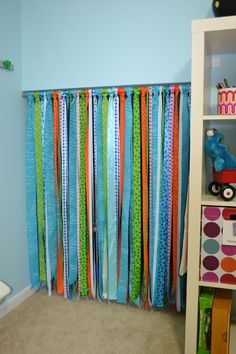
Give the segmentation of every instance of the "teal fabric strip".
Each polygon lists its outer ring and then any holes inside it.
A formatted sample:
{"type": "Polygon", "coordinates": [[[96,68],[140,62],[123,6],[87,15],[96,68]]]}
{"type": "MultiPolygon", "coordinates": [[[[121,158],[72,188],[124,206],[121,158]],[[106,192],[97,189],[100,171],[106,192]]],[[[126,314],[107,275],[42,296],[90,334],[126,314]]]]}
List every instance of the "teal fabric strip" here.
{"type": "Polygon", "coordinates": [[[45,155],[44,153],[45,176],[45,184],[46,216],[47,220],[48,242],[48,252],[50,264],[51,274],[51,279],[55,276],[56,270],[56,212],[56,198],[55,194],[54,171],[54,137],[52,133],[54,124],[53,119],[52,105],[51,92],[46,93],[46,101],[45,122],[44,143],[44,147],[45,155]]]}
{"type": "Polygon", "coordinates": [[[109,95],[108,114],[107,141],[107,147],[108,145],[107,154],[107,233],[108,261],[108,298],[111,300],[116,300],[117,296],[117,235],[118,237],[117,228],[116,198],[115,187],[115,131],[114,100],[114,96],[115,92],[113,88],[108,90],[109,95]]]}
{"type": "Polygon", "coordinates": [[[122,204],[121,229],[121,243],[120,266],[120,276],[118,285],[117,302],[125,304],[127,300],[128,286],[129,251],[129,230],[130,214],[131,192],[131,173],[132,163],[131,165],[132,157],[132,121],[133,117],[132,104],[132,94],[133,88],[125,88],[127,96],[125,106],[125,122],[124,163],[124,182],[122,204]]]}
{"type": "Polygon", "coordinates": [[[37,223],[37,204],[36,199],[37,195],[36,182],[36,172],[35,149],[34,124],[34,99],[33,94],[28,94],[28,110],[26,124],[25,156],[26,178],[26,199],[27,221],[27,234],[28,240],[29,260],[30,266],[31,284],[33,288],[37,288],[40,286],[39,271],[39,256],[38,252],[39,248],[38,238],[37,223]]]}
{"type": "Polygon", "coordinates": [[[98,89],[93,91],[97,96],[98,100],[97,104],[96,125],[96,153],[97,159],[96,172],[97,202],[97,207],[96,205],[97,213],[97,226],[98,248],[98,290],[101,298],[103,298],[103,268],[104,248],[105,226],[106,228],[105,219],[104,196],[104,185],[103,162],[103,136],[102,113],[102,89],[98,89]]]}
{"type": "MultiPolygon", "coordinates": [[[[181,164],[182,162],[181,171],[181,199],[180,204],[181,202],[180,215],[180,225],[179,246],[178,265],[178,269],[179,269],[181,258],[181,254],[183,245],[184,229],[184,221],[186,205],[187,197],[188,184],[189,168],[190,146],[190,120],[189,93],[190,85],[183,85],[182,88],[183,101],[182,110],[182,116],[179,118],[182,119],[182,126],[181,153],[182,157],[181,164]]],[[[185,310],[186,292],[186,275],[180,277],[180,310],[185,310]]]]}
{"type": "Polygon", "coordinates": [[[166,87],[166,100],[164,136],[164,145],[163,166],[163,170],[162,191],[161,195],[160,216],[160,234],[158,240],[157,264],[156,287],[156,306],[162,308],[164,305],[165,300],[166,278],[167,252],[168,226],[168,188],[169,182],[168,178],[169,168],[169,157],[168,153],[169,147],[169,115],[170,93],[168,87],[166,87]]]}
{"type": "MultiPolygon", "coordinates": [[[[177,268],[180,263],[180,251],[181,253],[180,246],[181,223],[181,216],[182,194],[182,181],[181,183],[182,177],[182,127],[183,105],[183,88],[184,87],[180,86],[180,90],[179,111],[179,175],[178,194],[179,198],[178,203],[178,232],[177,253],[177,268]]],[[[176,299],[176,307],[177,311],[181,311],[181,293],[180,282],[180,278],[177,273],[177,278],[176,299]]]]}
{"type": "Polygon", "coordinates": [[[76,169],[77,165],[76,161],[77,153],[77,128],[76,105],[76,91],[71,91],[69,95],[69,126],[68,167],[68,182],[69,186],[68,191],[68,238],[69,259],[68,263],[69,269],[69,275],[68,282],[70,286],[77,280],[78,268],[78,258],[77,235],[77,194],[76,173],[76,169]]]}

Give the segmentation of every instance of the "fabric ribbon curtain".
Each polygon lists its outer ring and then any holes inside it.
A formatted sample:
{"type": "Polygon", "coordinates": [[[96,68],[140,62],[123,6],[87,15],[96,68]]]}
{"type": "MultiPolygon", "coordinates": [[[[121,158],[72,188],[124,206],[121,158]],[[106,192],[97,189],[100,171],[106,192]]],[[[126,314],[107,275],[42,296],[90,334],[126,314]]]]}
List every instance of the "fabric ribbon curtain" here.
{"type": "Polygon", "coordinates": [[[121,303],[132,303],[140,306],[161,308],[170,305],[180,311],[185,308],[185,290],[186,278],[181,269],[186,269],[186,247],[185,216],[187,197],[189,164],[190,92],[190,85],[167,85],[169,86],[131,87],[87,90],[53,91],[28,93],[28,112],[26,126],[26,178],[28,241],[32,286],[37,288],[46,283],[50,295],[54,288],[58,294],[63,294],[65,298],[78,298],[88,296],[99,300],[114,301],[121,303]]]}

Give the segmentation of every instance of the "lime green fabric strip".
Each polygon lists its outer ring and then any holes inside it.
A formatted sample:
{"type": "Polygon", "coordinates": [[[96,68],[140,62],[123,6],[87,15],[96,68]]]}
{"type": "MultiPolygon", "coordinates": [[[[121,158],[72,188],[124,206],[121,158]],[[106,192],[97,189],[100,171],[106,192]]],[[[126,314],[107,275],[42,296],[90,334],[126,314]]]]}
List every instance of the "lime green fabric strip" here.
{"type": "Polygon", "coordinates": [[[140,92],[139,88],[134,88],[133,109],[133,174],[133,219],[132,226],[133,224],[132,247],[132,284],[131,301],[137,299],[140,293],[141,279],[141,236],[142,238],[141,229],[141,147],[140,149],[141,143],[140,136],[141,138],[140,119],[140,105],[139,98],[140,92]]]}
{"type": "Polygon", "coordinates": [[[87,116],[86,111],[86,99],[84,89],[80,93],[80,296],[87,296],[87,290],[88,288],[87,279],[88,263],[87,265],[88,257],[88,240],[87,225],[86,202],[86,174],[85,155],[86,133],[87,116]]]}
{"type": "Polygon", "coordinates": [[[43,181],[43,177],[42,154],[42,131],[41,110],[39,93],[37,91],[34,95],[35,99],[34,111],[35,117],[35,138],[36,160],[36,171],[37,193],[37,213],[38,223],[39,245],[39,263],[40,277],[40,281],[46,281],[45,253],[44,250],[44,204],[43,181]]]}

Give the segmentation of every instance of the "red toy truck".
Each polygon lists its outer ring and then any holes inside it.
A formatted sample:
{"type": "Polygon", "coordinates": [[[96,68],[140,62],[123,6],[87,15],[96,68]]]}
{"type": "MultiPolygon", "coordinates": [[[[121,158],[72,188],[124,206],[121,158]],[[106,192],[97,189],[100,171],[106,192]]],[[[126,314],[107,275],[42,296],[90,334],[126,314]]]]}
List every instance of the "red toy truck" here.
{"type": "Polygon", "coordinates": [[[208,189],[208,190],[212,195],[216,196],[220,195],[221,198],[226,201],[231,201],[235,196],[236,192],[235,188],[231,185],[228,183],[236,183],[236,169],[227,169],[220,171],[222,172],[217,172],[213,167],[213,181],[209,184],[208,189]]]}

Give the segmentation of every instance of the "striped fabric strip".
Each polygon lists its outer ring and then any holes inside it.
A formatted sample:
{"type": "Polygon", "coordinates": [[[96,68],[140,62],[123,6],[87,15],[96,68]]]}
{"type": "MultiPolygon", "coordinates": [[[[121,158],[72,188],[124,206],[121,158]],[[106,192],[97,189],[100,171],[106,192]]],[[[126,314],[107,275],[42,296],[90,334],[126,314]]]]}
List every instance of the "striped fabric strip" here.
{"type": "Polygon", "coordinates": [[[26,124],[26,130],[25,151],[26,181],[26,197],[27,219],[27,230],[28,242],[29,258],[31,279],[31,283],[33,288],[38,288],[40,284],[39,269],[38,239],[37,220],[37,203],[36,196],[37,198],[36,179],[35,142],[34,121],[34,99],[33,94],[28,94],[28,108],[26,124]]]}
{"type": "Polygon", "coordinates": [[[104,196],[105,228],[103,248],[103,276],[102,274],[103,282],[103,296],[106,300],[108,297],[108,279],[109,275],[108,274],[109,270],[108,265],[108,248],[107,241],[108,243],[107,226],[107,136],[108,114],[108,93],[107,89],[102,89],[102,120],[103,152],[103,175],[104,181],[103,185],[104,191],[104,196]]]}
{"type": "Polygon", "coordinates": [[[134,112],[133,125],[133,177],[133,183],[134,187],[133,192],[133,224],[132,247],[132,285],[131,302],[137,299],[140,293],[141,277],[141,157],[141,151],[140,147],[141,143],[140,138],[140,106],[139,99],[140,89],[136,87],[133,91],[134,92],[133,105],[134,112]]]}
{"type": "Polygon", "coordinates": [[[67,119],[66,115],[67,105],[66,100],[67,96],[67,92],[61,92],[59,97],[60,99],[60,120],[61,142],[61,151],[62,167],[61,165],[62,171],[62,211],[63,233],[63,251],[64,259],[63,257],[64,263],[63,261],[64,269],[64,297],[67,298],[69,293],[68,272],[68,212],[67,208],[68,196],[68,148],[67,125],[67,119]]]}
{"type": "Polygon", "coordinates": [[[76,92],[72,90],[69,94],[69,121],[68,126],[69,135],[68,158],[68,253],[68,271],[69,277],[68,282],[71,286],[77,279],[78,273],[78,269],[77,228],[77,196],[76,173],[77,147],[77,130],[76,107],[76,92]]]}
{"type": "Polygon", "coordinates": [[[84,90],[81,90],[80,95],[80,296],[87,296],[87,274],[88,266],[87,261],[88,257],[87,242],[88,235],[87,234],[87,223],[86,200],[86,178],[85,153],[86,131],[87,120],[86,107],[86,99],[84,90]]]}
{"type": "Polygon", "coordinates": [[[129,234],[130,209],[131,195],[131,178],[132,144],[132,122],[133,118],[132,105],[132,88],[127,88],[125,89],[127,96],[125,104],[125,125],[124,148],[124,177],[122,203],[121,226],[121,240],[120,263],[120,275],[118,284],[117,297],[117,301],[124,304],[127,300],[128,290],[128,266],[129,234]]]}
{"type": "Polygon", "coordinates": [[[76,166],[76,189],[77,209],[77,258],[78,262],[77,267],[78,272],[77,275],[77,299],[79,299],[80,295],[80,229],[79,225],[80,221],[80,92],[76,90],[76,115],[77,135],[77,145],[76,166]]]}
{"type": "Polygon", "coordinates": [[[39,258],[40,280],[42,281],[46,281],[46,273],[45,256],[44,233],[44,206],[43,183],[43,177],[42,154],[42,129],[41,114],[40,97],[38,92],[34,93],[35,101],[34,109],[35,121],[35,141],[36,163],[36,170],[37,192],[37,216],[38,224],[39,246],[39,258]]]}
{"type": "Polygon", "coordinates": [[[88,292],[88,296],[92,298],[92,292],[91,273],[91,269],[90,238],[90,222],[91,218],[90,211],[90,195],[89,174],[89,90],[85,90],[86,108],[86,128],[85,149],[85,171],[86,193],[86,200],[87,222],[87,235],[88,239],[87,248],[87,272],[88,292]]]}
{"type": "Polygon", "coordinates": [[[167,251],[167,263],[166,267],[167,271],[167,280],[166,285],[167,297],[170,303],[170,292],[171,288],[170,279],[171,257],[171,253],[172,231],[172,210],[173,212],[172,204],[173,196],[172,192],[173,184],[173,158],[174,160],[173,151],[173,144],[174,122],[174,85],[170,86],[170,97],[169,120],[169,130],[168,141],[169,139],[168,148],[168,156],[169,160],[168,175],[168,181],[169,179],[168,188],[168,228],[167,251]]]}
{"type": "Polygon", "coordinates": [[[116,156],[115,125],[115,106],[114,99],[115,89],[108,89],[109,96],[108,111],[107,139],[107,145],[109,148],[107,151],[107,240],[108,262],[108,300],[115,300],[117,297],[117,211],[118,205],[116,201],[116,195],[117,197],[116,188],[117,177],[116,174],[116,167],[115,162],[116,156]]]}
{"type": "MultiPolygon", "coordinates": [[[[114,111],[115,139],[115,195],[116,217],[116,239],[117,263],[118,261],[118,237],[119,223],[120,209],[119,211],[120,203],[120,199],[119,201],[120,193],[120,141],[119,120],[119,100],[118,91],[119,90],[115,89],[114,96],[114,111]]],[[[117,264],[117,272],[118,270],[118,262],[117,264]]],[[[117,274],[117,278],[118,280],[118,276],[117,274]]],[[[118,283],[119,282],[117,282],[116,287],[118,283]]]]}
{"type": "Polygon", "coordinates": [[[105,89],[103,89],[102,92],[102,124],[103,144],[103,163],[104,183],[104,196],[105,210],[106,215],[107,213],[107,135],[108,115],[108,91],[105,89]]]}

